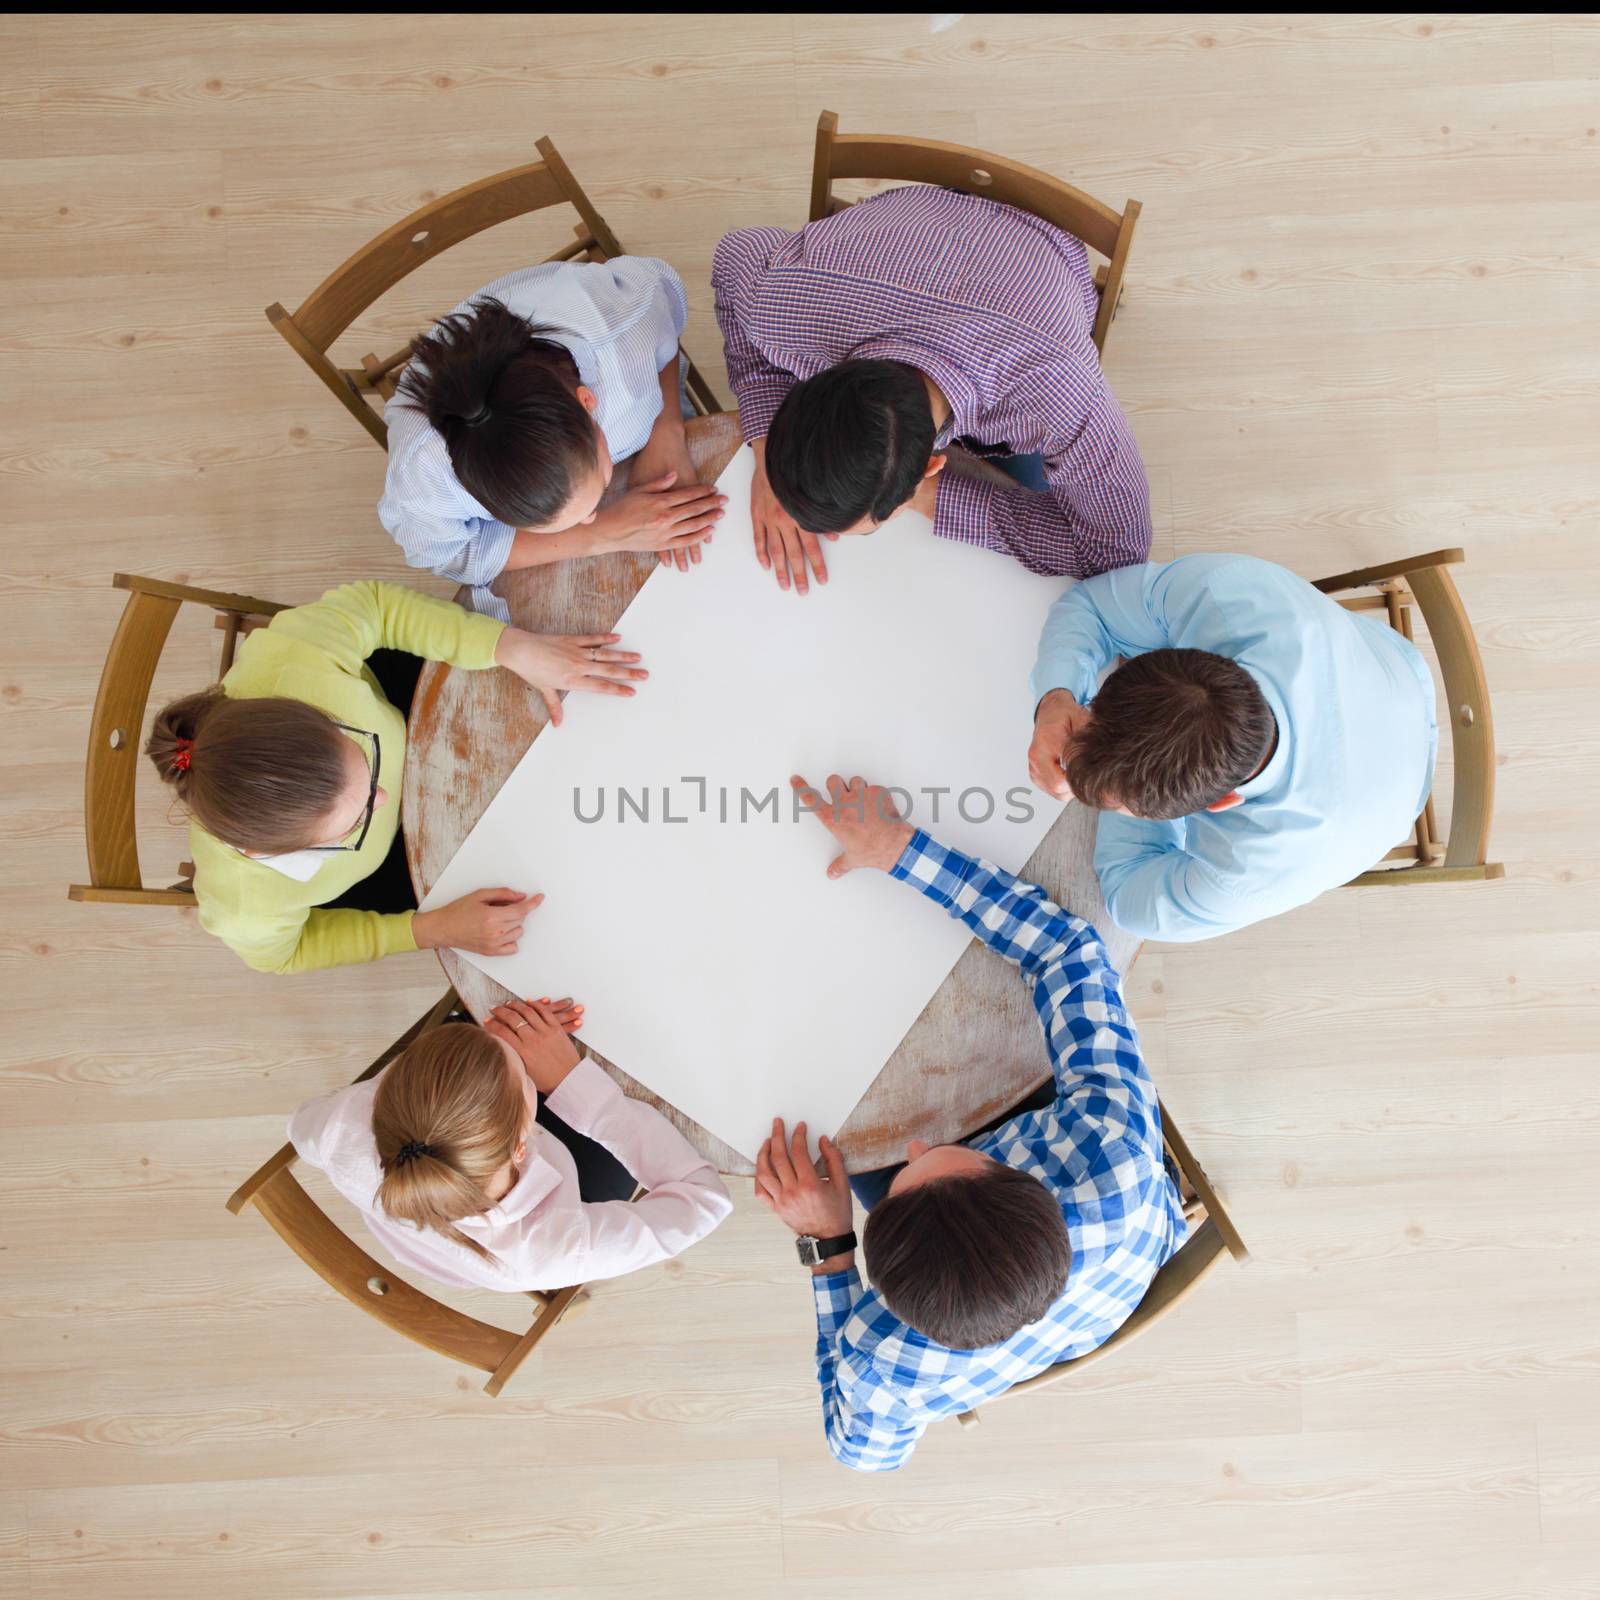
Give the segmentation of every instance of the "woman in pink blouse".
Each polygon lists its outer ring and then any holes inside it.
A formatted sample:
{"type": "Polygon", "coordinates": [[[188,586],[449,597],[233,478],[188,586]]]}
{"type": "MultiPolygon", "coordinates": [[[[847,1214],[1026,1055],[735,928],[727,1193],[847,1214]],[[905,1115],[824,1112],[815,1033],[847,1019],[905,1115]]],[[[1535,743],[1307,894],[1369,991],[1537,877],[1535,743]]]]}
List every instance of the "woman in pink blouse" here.
{"type": "Polygon", "coordinates": [[[451,1022],[423,1034],[377,1077],[302,1105],[289,1122],[289,1136],[301,1158],[324,1171],[394,1258],[444,1284],[516,1291],[555,1288],[620,1275],[679,1253],[714,1229],[732,1209],[718,1173],[657,1111],[627,1097],[568,1037],[581,1024],[582,1006],[543,999],[497,1006],[485,1028],[451,1022]],[[635,1178],[647,1193],[630,1204],[635,1178]]]}

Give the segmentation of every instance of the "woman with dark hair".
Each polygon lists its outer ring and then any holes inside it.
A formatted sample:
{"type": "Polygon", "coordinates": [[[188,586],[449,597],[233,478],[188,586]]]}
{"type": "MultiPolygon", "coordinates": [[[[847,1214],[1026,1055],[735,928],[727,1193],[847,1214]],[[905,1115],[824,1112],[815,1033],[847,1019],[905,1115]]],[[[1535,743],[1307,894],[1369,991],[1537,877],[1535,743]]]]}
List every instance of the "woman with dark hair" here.
{"type": "Polygon", "coordinates": [[[651,551],[683,571],[697,561],[726,501],[713,487],[699,485],[686,446],[678,343],[688,312],[681,280],[664,260],[620,257],[606,263],[548,263],[502,276],[419,337],[389,412],[389,463],[379,516],[411,564],[472,586],[474,609],[508,620],[506,604],[487,587],[504,571],[614,551],[651,551]],[[616,462],[634,458],[630,491],[600,510],[616,462]]]}
{"type": "Polygon", "coordinates": [[[618,635],[535,635],[397,585],[371,582],[345,585],[310,603],[282,611],[246,638],[222,683],[171,702],[156,714],[145,752],[188,813],[199,921],[254,969],[284,973],[366,961],[421,948],[449,947],[491,956],[515,951],[525,919],[543,897],[517,888],[484,888],[426,912],[417,911],[400,829],[400,801],[407,742],[406,712],[422,658],[470,670],[509,669],[543,697],[553,722],[561,721],[560,689],[632,696],[632,682],[646,677],[637,654],[616,649],[618,635]]]}

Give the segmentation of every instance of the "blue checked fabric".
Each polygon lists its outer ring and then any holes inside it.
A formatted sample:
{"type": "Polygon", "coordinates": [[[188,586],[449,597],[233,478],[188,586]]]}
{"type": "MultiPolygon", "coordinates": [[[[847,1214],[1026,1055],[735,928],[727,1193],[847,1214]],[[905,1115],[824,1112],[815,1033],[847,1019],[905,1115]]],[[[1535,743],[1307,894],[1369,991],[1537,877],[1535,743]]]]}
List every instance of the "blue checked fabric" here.
{"type": "Polygon", "coordinates": [[[892,876],[913,883],[1000,955],[1018,965],[1031,988],[1058,1089],[1053,1106],[1023,1113],[971,1142],[973,1147],[1037,1178],[1059,1197],[1073,1250],[1068,1284],[1046,1316],[999,1345],[973,1351],[944,1349],[897,1319],[854,1270],[814,1278],[818,1369],[827,1441],[837,1460],[859,1471],[888,1471],[903,1465],[928,1424],[970,1408],[1056,1363],[1079,1357],[1104,1342],[1139,1304],[1157,1270],[1187,1237],[1180,1197],[1164,1165],[1158,1099],[1097,930],[1053,904],[1038,886],[937,843],[919,829],[905,848],[892,876]]]}

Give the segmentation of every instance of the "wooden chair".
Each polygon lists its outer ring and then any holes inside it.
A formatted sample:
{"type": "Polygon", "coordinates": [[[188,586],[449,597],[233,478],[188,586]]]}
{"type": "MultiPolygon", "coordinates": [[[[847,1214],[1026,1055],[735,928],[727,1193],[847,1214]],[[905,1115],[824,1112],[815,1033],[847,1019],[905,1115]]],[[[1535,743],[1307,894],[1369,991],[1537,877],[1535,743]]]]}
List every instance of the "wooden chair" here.
{"type": "Polygon", "coordinates": [[[838,135],[836,113],[824,110],[818,120],[809,219],[814,222],[844,210],[850,203],[831,194],[835,179],[889,179],[940,186],[1001,201],[1032,213],[1078,238],[1106,261],[1095,276],[1101,302],[1091,337],[1101,354],[1121,297],[1125,268],[1142,204],[1129,199],[1121,215],[1080,190],[1040,170],[987,152],[940,141],[883,135],[838,135]]]}
{"type": "MultiPolygon", "coordinates": [[[[297,1157],[293,1144],[286,1144],[239,1187],[226,1203],[235,1216],[252,1205],[296,1254],[329,1285],[386,1326],[425,1347],[489,1374],[483,1392],[496,1397],[533,1349],[583,1295],[582,1285],[546,1293],[528,1292],[537,1309],[532,1325],[521,1335],[481,1321],[440,1302],[404,1281],[354,1243],[316,1204],[290,1171],[297,1157]]],[[[461,1004],[453,988],[355,1080],[359,1083],[377,1074],[425,1031],[441,1023],[461,1004]]]]}
{"type": "MultiPolygon", "coordinates": [[[[356,368],[340,368],[327,354],[334,341],[382,295],[423,264],[453,246],[493,226],[567,201],[580,214],[574,241],[547,259],[601,262],[626,252],[547,136],[536,141],[542,160],[466,185],[412,212],[338,266],[292,314],[276,302],[265,311],[271,324],[380,446],[387,447],[387,427],[372,399],[391,400],[413,348],[410,343],[385,359],[367,353],[356,368]]],[[[686,380],[690,398],[703,415],[722,410],[714,391],[685,353],[686,380]]]]}
{"type": "MultiPolygon", "coordinates": [[[[1241,1263],[1248,1259],[1248,1251],[1209,1180],[1163,1105],[1161,1111],[1165,1149],[1192,1194],[1184,1210],[1191,1226],[1185,1243],[1157,1272],[1138,1307],[1105,1342],[1083,1356],[1056,1365],[1016,1384],[997,1399],[1011,1397],[1070,1379],[1087,1366],[1115,1352],[1177,1307],[1220,1262],[1225,1252],[1241,1263]]],[[[971,1410],[957,1415],[964,1427],[979,1424],[979,1412],[971,1410]]]]}
{"type": "Polygon", "coordinates": [[[1371,592],[1339,600],[1349,610],[1382,612],[1391,627],[1413,641],[1412,606],[1420,609],[1439,660],[1454,754],[1454,786],[1449,838],[1439,840],[1431,794],[1415,824],[1415,842],[1396,846],[1383,859],[1407,864],[1377,867],[1354,878],[1348,886],[1419,884],[1504,878],[1504,866],[1487,860],[1495,784],[1493,722],[1487,682],[1472,627],[1447,568],[1464,560],[1462,549],[1439,550],[1402,561],[1346,572],[1316,582],[1315,587],[1330,595],[1360,588],[1371,592]]]}
{"type": "Polygon", "coordinates": [[[162,890],[144,886],[137,849],[134,791],[136,770],[142,764],[141,735],[154,672],[172,625],[185,601],[213,608],[223,636],[220,676],[231,667],[240,634],[283,608],[278,603],[119,573],[112,584],[130,594],[106,658],[91,721],[86,767],[85,824],[90,883],[71,885],[68,898],[79,901],[190,906],[195,900],[187,879],[162,890]]]}

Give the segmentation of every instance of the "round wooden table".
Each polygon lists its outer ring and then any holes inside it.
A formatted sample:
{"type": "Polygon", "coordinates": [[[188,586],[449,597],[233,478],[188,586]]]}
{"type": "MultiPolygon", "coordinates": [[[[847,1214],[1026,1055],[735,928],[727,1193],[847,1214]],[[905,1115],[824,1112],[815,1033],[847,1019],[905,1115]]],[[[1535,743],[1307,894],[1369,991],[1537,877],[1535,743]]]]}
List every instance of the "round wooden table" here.
{"type": "MultiPolygon", "coordinates": [[[[1029,992],[1016,968],[972,942],[836,1136],[850,1171],[872,1170],[900,1161],[911,1137],[939,1143],[963,1138],[1028,1095],[1049,1075],[1048,1060],[1029,992]]],[[[441,663],[427,663],[421,673],[410,716],[402,815],[411,874],[419,896],[435,881],[547,720],[540,699],[510,673],[457,671],[441,663]]],[[[519,627],[548,634],[609,632],[657,563],[651,555],[615,554],[506,573],[495,584],[519,627]]],[[[1071,803],[1022,870],[1022,876],[1043,886],[1060,904],[1098,924],[1118,970],[1127,971],[1139,942],[1108,923],[1091,862],[1096,813],[1071,803]]],[[[749,1174],[751,1163],[630,1077],[625,1066],[590,1052],[628,1093],[657,1107],[724,1173],[749,1174]]],[[[703,482],[716,479],[742,442],[735,413],[725,413],[688,422],[689,453],[703,482]]],[[[469,1010],[481,1020],[508,992],[452,950],[441,950],[440,962],[469,1010]]],[[[997,470],[969,458],[953,458],[949,469],[987,475],[997,470]]],[[[608,500],[626,488],[627,463],[616,471],[608,500]]],[[[662,574],[661,581],[692,583],[692,575],[662,574]]],[[[935,915],[933,908],[907,905],[907,915],[935,915]]],[[[1025,752],[1018,750],[1018,776],[1025,779],[1025,752]]],[[[892,782],[892,772],[867,775],[892,782]]]]}

